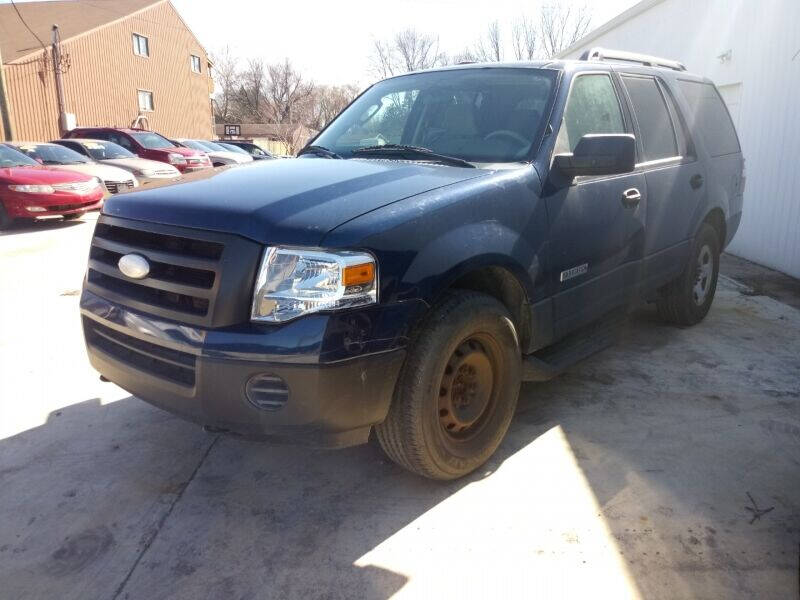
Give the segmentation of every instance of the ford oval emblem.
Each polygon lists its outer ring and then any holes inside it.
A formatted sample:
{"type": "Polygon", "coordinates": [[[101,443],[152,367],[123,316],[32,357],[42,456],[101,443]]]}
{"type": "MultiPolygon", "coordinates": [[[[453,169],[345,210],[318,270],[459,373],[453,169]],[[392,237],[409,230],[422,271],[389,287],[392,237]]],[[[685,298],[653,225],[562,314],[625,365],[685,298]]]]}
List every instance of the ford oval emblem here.
{"type": "Polygon", "coordinates": [[[133,279],[143,279],[150,273],[150,266],[145,257],[137,254],[126,254],[119,259],[118,264],[119,270],[126,276],[133,279]]]}

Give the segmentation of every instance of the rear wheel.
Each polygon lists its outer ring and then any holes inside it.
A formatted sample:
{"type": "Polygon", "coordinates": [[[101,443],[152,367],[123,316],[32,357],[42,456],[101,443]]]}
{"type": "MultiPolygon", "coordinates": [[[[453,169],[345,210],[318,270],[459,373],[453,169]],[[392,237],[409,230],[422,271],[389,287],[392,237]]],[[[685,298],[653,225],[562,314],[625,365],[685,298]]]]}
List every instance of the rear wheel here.
{"type": "Polygon", "coordinates": [[[657,302],[658,314],[667,322],[683,325],[693,325],[701,321],[708,313],[715,294],[719,269],[720,242],[716,230],[704,222],[694,240],[689,261],[683,273],[662,291],[662,296],[657,302]]]}
{"type": "Polygon", "coordinates": [[[376,427],[377,438],[386,454],[396,463],[416,473],[435,479],[454,479],[467,474],[482,465],[494,452],[504,437],[514,412],[520,387],[521,369],[521,354],[514,326],[506,308],[494,298],[474,292],[453,293],[432,312],[410,345],[408,355],[396,387],[394,398],[386,420],[376,427]]]}

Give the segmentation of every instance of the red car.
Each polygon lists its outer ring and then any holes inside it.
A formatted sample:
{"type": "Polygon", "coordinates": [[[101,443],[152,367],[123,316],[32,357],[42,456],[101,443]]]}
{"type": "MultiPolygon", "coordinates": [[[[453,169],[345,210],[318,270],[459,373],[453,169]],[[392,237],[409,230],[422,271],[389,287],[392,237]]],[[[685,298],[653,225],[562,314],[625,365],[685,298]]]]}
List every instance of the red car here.
{"type": "Polygon", "coordinates": [[[188,148],[175,146],[173,142],[157,133],[148,130],[128,128],[80,127],[70,131],[63,137],[68,138],[86,138],[110,141],[123,147],[142,158],[164,162],[172,165],[182,172],[189,172],[213,167],[207,154],[188,148]]]}
{"type": "Polygon", "coordinates": [[[95,177],[79,173],[43,167],[36,161],[4,144],[0,144],[0,229],[5,229],[17,218],[34,218],[48,216],[62,216],[66,219],[78,218],[89,210],[99,209],[102,205],[104,188],[100,181],[95,177]]]}

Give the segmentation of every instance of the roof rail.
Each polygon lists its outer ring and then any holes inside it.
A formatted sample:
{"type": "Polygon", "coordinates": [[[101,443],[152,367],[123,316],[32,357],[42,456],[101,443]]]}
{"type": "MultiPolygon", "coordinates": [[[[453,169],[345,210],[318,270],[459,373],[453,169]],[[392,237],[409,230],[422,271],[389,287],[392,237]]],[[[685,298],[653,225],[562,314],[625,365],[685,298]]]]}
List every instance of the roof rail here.
{"type": "Polygon", "coordinates": [[[686,71],[686,67],[681,62],[643,54],[597,47],[595,47],[581,54],[580,60],[587,61],[594,61],[615,60],[639,63],[648,66],[666,67],[678,71],[686,71]]]}

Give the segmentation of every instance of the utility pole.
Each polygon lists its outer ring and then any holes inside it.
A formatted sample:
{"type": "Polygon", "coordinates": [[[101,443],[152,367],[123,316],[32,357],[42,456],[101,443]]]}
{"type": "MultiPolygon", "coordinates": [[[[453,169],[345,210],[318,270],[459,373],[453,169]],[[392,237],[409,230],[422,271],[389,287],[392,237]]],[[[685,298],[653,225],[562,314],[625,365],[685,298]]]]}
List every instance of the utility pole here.
{"type": "Polygon", "coordinates": [[[14,137],[14,133],[11,121],[10,107],[7,95],[7,91],[3,66],[2,55],[0,55],[0,118],[2,123],[4,134],[4,139],[7,141],[11,141],[14,137]]]}
{"type": "Polygon", "coordinates": [[[60,32],[57,24],[52,25],[52,53],[53,65],[58,105],[58,126],[59,134],[62,138],[65,132],[64,123],[65,115],[66,111],[62,78],[62,69],[60,43],[60,32]]]}

